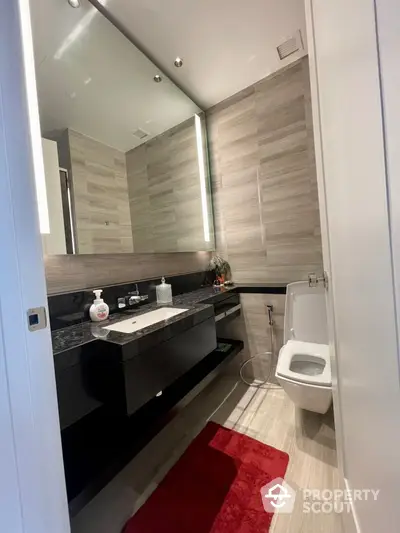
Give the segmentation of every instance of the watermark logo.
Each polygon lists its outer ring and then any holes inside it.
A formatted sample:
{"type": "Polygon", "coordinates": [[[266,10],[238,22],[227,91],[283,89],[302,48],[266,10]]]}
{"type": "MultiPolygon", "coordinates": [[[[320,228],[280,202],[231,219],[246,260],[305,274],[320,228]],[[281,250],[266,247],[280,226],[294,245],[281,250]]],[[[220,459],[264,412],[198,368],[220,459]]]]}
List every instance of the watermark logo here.
{"type": "Polygon", "coordinates": [[[276,478],[261,488],[261,495],[264,508],[266,512],[272,513],[276,512],[283,513],[291,513],[295,504],[296,492],[281,478],[276,478]]]}
{"type": "Polygon", "coordinates": [[[324,514],[337,513],[350,513],[352,509],[352,502],[361,500],[373,502],[377,501],[380,491],[379,489],[363,489],[345,490],[337,489],[333,490],[327,489],[298,489],[296,490],[287,483],[281,478],[276,478],[261,488],[261,493],[262,501],[265,511],[271,513],[292,513],[297,498],[297,503],[296,507],[304,513],[324,514]]]}
{"type": "Polygon", "coordinates": [[[317,489],[302,489],[303,507],[303,513],[325,514],[338,513],[351,513],[352,509],[352,502],[357,501],[366,501],[375,502],[378,498],[380,489],[359,489],[349,490],[334,489],[336,490],[325,489],[321,490],[317,489]]]}

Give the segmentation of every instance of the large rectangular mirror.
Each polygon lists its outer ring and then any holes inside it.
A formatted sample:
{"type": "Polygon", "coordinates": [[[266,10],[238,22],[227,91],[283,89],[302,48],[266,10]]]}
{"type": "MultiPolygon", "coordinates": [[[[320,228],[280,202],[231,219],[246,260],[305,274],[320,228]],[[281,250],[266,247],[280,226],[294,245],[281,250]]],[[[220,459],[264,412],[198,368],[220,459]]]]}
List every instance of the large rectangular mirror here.
{"type": "Polygon", "coordinates": [[[81,0],[79,9],[72,9],[66,1],[36,0],[32,5],[33,36],[46,183],[47,207],[42,205],[41,216],[48,216],[50,231],[42,235],[45,254],[77,253],[82,254],[202,251],[215,249],[204,114],[188,97],[87,0],[81,0]]]}

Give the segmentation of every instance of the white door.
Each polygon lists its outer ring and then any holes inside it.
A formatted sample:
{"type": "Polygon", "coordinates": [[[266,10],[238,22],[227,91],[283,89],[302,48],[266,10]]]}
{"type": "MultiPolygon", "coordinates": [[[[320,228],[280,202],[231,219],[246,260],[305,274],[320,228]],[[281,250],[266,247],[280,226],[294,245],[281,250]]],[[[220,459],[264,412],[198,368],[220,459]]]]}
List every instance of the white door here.
{"type": "MultiPolygon", "coordinates": [[[[321,204],[325,247],[329,250],[327,268],[330,272],[329,298],[334,320],[338,396],[334,399],[336,408],[340,413],[341,425],[338,445],[343,457],[342,467],[347,487],[354,489],[380,489],[377,502],[353,501],[355,527],[362,533],[381,531],[397,533],[400,522],[400,508],[397,501],[400,485],[400,401],[398,343],[390,210],[388,199],[391,193],[387,180],[386,157],[382,109],[381,76],[379,65],[376,7],[373,0],[307,0],[308,30],[315,119],[321,135],[320,142],[316,143],[320,192],[324,200],[321,204]]],[[[398,35],[399,22],[397,5],[390,13],[398,35]]],[[[384,0],[376,0],[379,15],[379,4],[385,4],[384,0]]],[[[387,29],[382,25],[380,39],[387,29]]],[[[351,524],[346,522],[347,533],[351,524]]]]}
{"type": "Polygon", "coordinates": [[[31,308],[46,308],[46,289],[35,193],[35,175],[43,166],[30,28],[28,0],[0,0],[0,251],[0,472],[0,530],[9,533],[67,533],[69,529],[68,513],[62,459],[53,359],[49,326],[34,332],[28,330],[27,310],[31,308]]]}
{"type": "Polygon", "coordinates": [[[331,256],[328,227],[327,206],[322,146],[321,121],[319,103],[319,94],[315,50],[314,27],[312,5],[312,1],[306,0],[305,5],[308,36],[308,47],[311,93],[312,101],[313,122],[315,153],[318,187],[318,193],[320,217],[324,272],[318,273],[320,278],[324,275],[327,294],[327,315],[330,346],[332,381],[332,389],[334,408],[334,414],[338,467],[343,488],[345,489],[344,470],[343,444],[341,410],[338,377],[338,365],[336,343],[336,333],[333,300],[333,293],[330,289],[331,271],[331,256]]]}

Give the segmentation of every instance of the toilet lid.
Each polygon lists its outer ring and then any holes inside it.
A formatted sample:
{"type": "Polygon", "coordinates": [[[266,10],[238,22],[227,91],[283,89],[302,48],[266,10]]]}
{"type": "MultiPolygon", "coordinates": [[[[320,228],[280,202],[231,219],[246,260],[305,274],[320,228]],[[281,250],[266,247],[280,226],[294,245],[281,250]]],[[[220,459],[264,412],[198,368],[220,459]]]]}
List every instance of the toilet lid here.
{"type": "Polygon", "coordinates": [[[329,344],[327,326],[326,296],[324,287],[319,286],[310,288],[308,282],[296,282],[288,284],[287,289],[285,306],[284,339],[285,344],[290,340],[294,340],[322,344],[329,344]]]}
{"type": "Polygon", "coordinates": [[[332,386],[329,346],[324,344],[311,343],[298,341],[290,341],[280,350],[276,372],[280,377],[289,379],[296,382],[307,384],[322,386],[332,386]]]}

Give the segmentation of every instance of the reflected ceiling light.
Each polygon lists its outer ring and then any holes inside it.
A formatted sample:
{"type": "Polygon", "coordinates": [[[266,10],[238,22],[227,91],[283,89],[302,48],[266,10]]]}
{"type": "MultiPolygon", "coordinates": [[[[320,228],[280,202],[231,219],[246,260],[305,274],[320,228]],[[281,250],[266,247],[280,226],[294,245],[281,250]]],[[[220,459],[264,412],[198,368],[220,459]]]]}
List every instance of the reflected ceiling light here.
{"type": "Polygon", "coordinates": [[[159,75],[155,75],[153,79],[155,81],[153,82],[160,83],[162,81],[162,77],[159,75]]]}
{"type": "Polygon", "coordinates": [[[174,65],[178,68],[182,67],[183,63],[183,60],[179,57],[177,57],[174,62],[174,65]]]}
{"type": "Polygon", "coordinates": [[[210,242],[210,235],[209,218],[207,192],[206,177],[205,173],[206,163],[204,151],[203,139],[202,130],[202,122],[200,116],[196,113],[194,117],[195,121],[195,126],[197,150],[199,171],[200,184],[201,198],[203,222],[204,237],[205,242],[210,242]]]}
{"type": "Polygon", "coordinates": [[[45,234],[50,234],[50,226],[46,185],[40,124],[38,102],[36,88],[37,87],[36,80],[33,45],[31,29],[31,20],[29,6],[29,2],[24,2],[25,9],[21,9],[20,15],[21,19],[22,40],[24,69],[27,92],[28,117],[32,148],[34,177],[36,189],[37,206],[39,214],[40,233],[45,234]]]}
{"type": "Polygon", "coordinates": [[[54,55],[54,60],[60,60],[63,56],[74,43],[78,40],[82,33],[86,31],[89,26],[94,18],[99,12],[93,5],[92,8],[87,12],[64,40],[54,55]]]}
{"type": "Polygon", "coordinates": [[[74,8],[76,8],[80,7],[80,0],[68,0],[69,5],[74,8]]]}

